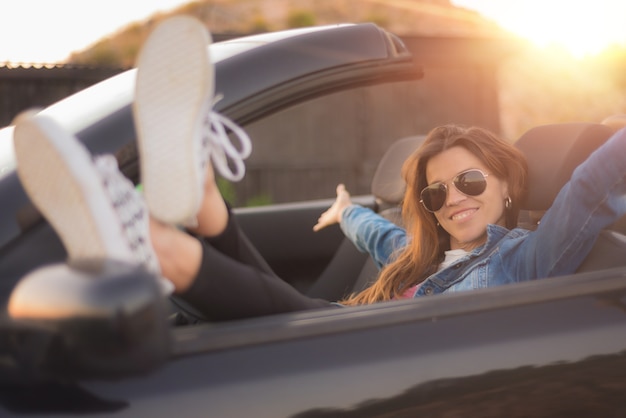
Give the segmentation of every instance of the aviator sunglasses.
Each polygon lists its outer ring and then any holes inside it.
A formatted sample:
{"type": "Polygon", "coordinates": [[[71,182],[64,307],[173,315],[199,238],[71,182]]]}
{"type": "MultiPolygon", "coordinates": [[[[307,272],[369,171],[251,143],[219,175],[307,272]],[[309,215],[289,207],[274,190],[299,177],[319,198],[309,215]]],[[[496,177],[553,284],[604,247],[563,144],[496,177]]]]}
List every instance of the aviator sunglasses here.
{"type": "MultiPolygon", "coordinates": [[[[454,187],[461,193],[467,196],[478,196],[484,192],[487,185],[486,178],[488,175],[477,169],[470,169],[457,174],[452,180],[454,187]]],[[[446,182],[436,182],[424,188],[420,194],[420,201],[426,210],[433,213],[439,211],[444,205],[447,199],[448,189],[446,182]]]]}

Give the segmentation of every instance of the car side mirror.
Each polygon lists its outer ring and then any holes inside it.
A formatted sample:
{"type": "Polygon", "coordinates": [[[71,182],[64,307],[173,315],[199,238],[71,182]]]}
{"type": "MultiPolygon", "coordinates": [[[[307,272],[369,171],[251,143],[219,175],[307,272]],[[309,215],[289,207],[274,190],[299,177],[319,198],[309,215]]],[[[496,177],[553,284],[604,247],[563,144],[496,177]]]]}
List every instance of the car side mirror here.
{"type": "Polygon", "coordinates": [[[96,260],[92,259],[66,264],[57,264],[39,268],[21,279],[12,292],[8,304],[8,325],[14,360],[13,368],[21,375],[30,374],[29,378],[54,376],[64,378],[115,378],[147,372],[157,367],[166,360],[170,352],[170,332],[167,320],[167,299],[162,293],[157,278],[140,267],[109,260],[96,260]]]}

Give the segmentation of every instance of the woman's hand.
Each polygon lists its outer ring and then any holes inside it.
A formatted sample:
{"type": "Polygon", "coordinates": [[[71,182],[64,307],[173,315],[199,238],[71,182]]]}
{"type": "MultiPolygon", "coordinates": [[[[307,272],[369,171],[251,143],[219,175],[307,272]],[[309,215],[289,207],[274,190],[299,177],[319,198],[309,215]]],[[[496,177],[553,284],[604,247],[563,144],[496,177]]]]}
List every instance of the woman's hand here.
{"type": "Polygon", "coordinates": [[[328,226],[339,223],[341,218],[341,215],[344,209],[352,204],[349,192],[348,192],[343,184],[339,184],[336,189],[337,197],[334,203],[328,210],[321,214],[316,225],[312,228],[316,232],[328,226]]]}

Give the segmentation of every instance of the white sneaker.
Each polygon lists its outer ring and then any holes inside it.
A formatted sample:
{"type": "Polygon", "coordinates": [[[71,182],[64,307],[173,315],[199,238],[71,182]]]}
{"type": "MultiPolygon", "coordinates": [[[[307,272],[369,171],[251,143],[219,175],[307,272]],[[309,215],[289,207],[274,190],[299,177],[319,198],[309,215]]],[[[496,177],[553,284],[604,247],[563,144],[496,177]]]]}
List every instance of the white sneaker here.
{"type": "Polygon", "coordinates": [[[232,181],[239,181],[246,171],[243,161],[251,152],[250,139],[244,131],[225,117],[213,111],[214,97],[214,73],[208,50],[211,39],[204,26],[194,18],[183,16],[175,16],[160,23],[152,32],[144,44],[137,61],[137,75],[133,107],[141,169],[142,182],[147,203],[151,213],[155,218],[170,224],[193,224],[203,198],[204,182],[209,159],[222,176],[232,181]],[[228,135],[229,129],[239,141],[237,148],[232,144],[228,135]]]}
{"type": "MultiPolygon", "coordinates": [[[[144,201],[131,182],[119,172],[115,157],[109,155],[93,158],[86,148],[74,137],[66,132],[50,118],[40,115],[19,117],[14,132],[14,144],[17,162],[17,173],[27,194],[58,234],[71,260],[86,258],[114,259],[142,265],[155,274],[160,274],[159,264],[149,239],[149,216],[144,201]]],[[[169,293],[173,290],[172,282],[161,280],[163,291],[169,293]]]]}

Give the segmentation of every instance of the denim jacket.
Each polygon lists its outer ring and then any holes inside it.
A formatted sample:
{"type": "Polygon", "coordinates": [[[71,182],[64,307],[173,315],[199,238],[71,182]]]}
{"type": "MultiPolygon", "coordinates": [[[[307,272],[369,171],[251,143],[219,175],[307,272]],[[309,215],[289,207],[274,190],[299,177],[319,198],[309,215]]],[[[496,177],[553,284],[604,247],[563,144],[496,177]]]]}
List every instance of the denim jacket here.
{"type": "MultiPolygon", "coordinates": [[[[569,182],[564,185],[534,232],[519,228],[511,230],[495,225],[488,225],[486,243],[451,265],[428,277],[415,293],[415,297],[440,293],[482,288],[505,284],[573,273],[588,254],[601,230],[608,226],[626,213],[626,129],[622,129],[597,150],[574,171],[569,182]]],[[[356,246],[359,250],[370,254],[379,268],[393,260],[394,253],[406,245],[409,239],[405,230],[365,208],[354,205],[343,210],[340,225],[344,233],[356,246]]]]}

